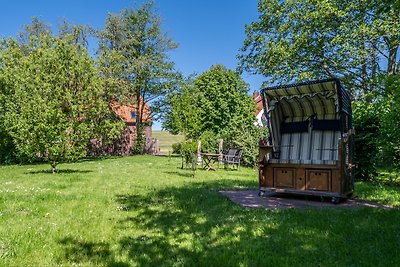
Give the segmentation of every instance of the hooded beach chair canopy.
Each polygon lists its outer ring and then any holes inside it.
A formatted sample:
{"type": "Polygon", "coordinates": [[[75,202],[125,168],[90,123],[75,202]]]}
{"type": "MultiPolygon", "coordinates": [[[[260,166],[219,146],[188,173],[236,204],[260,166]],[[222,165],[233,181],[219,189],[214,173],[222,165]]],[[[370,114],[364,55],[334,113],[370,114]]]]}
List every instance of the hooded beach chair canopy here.
{"type": "Polygon", "coordinates": [[[269,141],[273,148],[273,152],[267,160],[271,163],[319,164],[336,165],[338,158],[338,140],[352,128],[351,123],[351,100],[349,95],[337,79],[326,79],[289,85],[269,87],[262,90],[262,96],[264,104],[264,109],[267,119],[267,126],[269,130],[269,141]]]}

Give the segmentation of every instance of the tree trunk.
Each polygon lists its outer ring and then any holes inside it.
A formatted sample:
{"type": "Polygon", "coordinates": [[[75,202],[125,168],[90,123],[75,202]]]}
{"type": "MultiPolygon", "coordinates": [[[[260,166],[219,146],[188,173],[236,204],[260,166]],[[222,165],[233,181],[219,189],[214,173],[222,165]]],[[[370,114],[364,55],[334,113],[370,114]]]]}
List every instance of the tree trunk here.
{"type": "MultiPolygon", "coordinates": [[[[376,40],[374,40],[373,43],[374,44],[370,47],[371,51],[371,79],[369,79],[368,90],[368,92],[372,92],[373,91],[375,87],[377,82],[378,66],[378,55],[377,57],[378,52],[376,48],[378,45],[376,40]]],[[[373,99],[373,97],[371,94],[367,94],[366,98],[366,102],[371,103],[372,103],[373,99]]]]}
{"type": "Polygon", "coordinates": [[[136,136],[135,149],[136,153],[141,154],[143,154],[144,150],[145,141],[143,137],[143,127],[144,129],[143,123],[144,103],[144,98],[142,101],[142,98],[139,92],[137,92],[136,100],[137,102],[137,108],[136,127],[136,136]]]}
{"type": "Polygon", "coordinates": [[[54,175],[57,171],[56,166],[57,164],[54,160],[51,164],[52,172],[54,175]]]}
{"type": "Polygon", "coordinates": [[[389,43],[389,54],[387,70],[387,74],[391,74],[392,75],[396,74],[396,61],[397,53],[399,46],[400,45],[389,43]]]}
{"type": "Polygon", "coordinates": [[[366,38],[364,35],[361,41],[361,52],[362,50],[361,57],[361,83],[362,91],[367,102],[369,102],[372,100],[369,100],[369,92],[370,94],[368,83],[369,79],[368,74],[368,61],[367,56],[365,51],[367,50],[366,38]]]}

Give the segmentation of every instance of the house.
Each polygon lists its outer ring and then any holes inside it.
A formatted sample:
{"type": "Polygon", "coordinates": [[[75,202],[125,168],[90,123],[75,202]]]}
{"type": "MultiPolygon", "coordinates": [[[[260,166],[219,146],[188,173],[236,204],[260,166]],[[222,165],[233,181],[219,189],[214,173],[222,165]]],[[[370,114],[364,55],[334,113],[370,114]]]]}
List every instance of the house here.
{"type": "Polygon", "coordinates": [[[255,102],[257,107],[256,114],[255,113],[257,121],[255,123],[256,126],[258,126],[262,127],[266,125],[266,118],[264,114],[264,107],[261,95],[260,94],[258,91],[254,91],[253,94],[253,99],[255,102]]]}
{"type": "Polygon", "coordinates": [[[136,128],[138,117],[138,109],[143,107],[142,122],[144,126],[143,130],[143,134],[146,139],[146,143],[151,142],[152,136],[152,119],[150,107],[141,98],[141,104],[140,106],[133,104],[129,105],[123,105],[115,101],[110,103],[110,107],[114,112],[126,125],[126,126],[120,140],[118,141],[117,150],[119,155],[130,155],[133,147],[135,146],[136,135],[137,133],[136,128]]]}
{"type": "MultiPolygon", "coordinates": [[[[127,156],[132,154],[132,149],[134,148],[137,135],[136,129],[138,117],[138,105],[132,104],[122,104],[116,101],[111,101],[110,106],[111,110],[124,122],[126,126],[119,140],[115,141],[112,145],[104,146],[96,139],[91,140],[89,151],[89,154],[93,156],[106,155],[110,155],[127,156]]],[[[141,99],[141,108],[144,104],[142,119],[142,122],[144,126],[143,133],[146,139],[145,150],[146,153],[154,154],[158,151],[157,146],[157,142],[152,137],[152,121],[151,110],[148,104],[141,99]]]]}

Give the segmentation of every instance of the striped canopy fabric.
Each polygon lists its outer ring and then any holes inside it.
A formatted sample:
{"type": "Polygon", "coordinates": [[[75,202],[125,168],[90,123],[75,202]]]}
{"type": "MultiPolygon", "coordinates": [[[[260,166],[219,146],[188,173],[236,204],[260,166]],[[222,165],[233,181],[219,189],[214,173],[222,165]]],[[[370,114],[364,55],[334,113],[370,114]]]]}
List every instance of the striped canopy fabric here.
{"type": "Polygon", "coordinates": [[[278,109],[278,112],[282,113],[281,116],[286,117],[299,117],[330,114],[336,114],[338,111],[339,102],[338,104],[337,84],[335,80],[330,80],[322,83],[306,84],[300,84],[289,87],[288,86],[267,88],[263,92],[264,99],[266,106],[267,114],[271,114],[274,110],[278,109]]]}
{"type": "Polygon", "coordinates": [[[341,121],[343,112],[351,115],[351,108],[349,95],[341,86],[337,79],[330,79],[303,83],[265,88],[262,92],[266,117],[274,152],[275,157],[284,161],[290,160],[294,162],[299,160],[308,161],[332,161],[337,160],[337,141],[344,130],[341,121]],[[297,149],[300,144],[301,150],[297,149]],[[313,131],[313,124],[315,124],[315,128],[313,131]],[[315,145],[317,141],[320,145],[315,145]]]}

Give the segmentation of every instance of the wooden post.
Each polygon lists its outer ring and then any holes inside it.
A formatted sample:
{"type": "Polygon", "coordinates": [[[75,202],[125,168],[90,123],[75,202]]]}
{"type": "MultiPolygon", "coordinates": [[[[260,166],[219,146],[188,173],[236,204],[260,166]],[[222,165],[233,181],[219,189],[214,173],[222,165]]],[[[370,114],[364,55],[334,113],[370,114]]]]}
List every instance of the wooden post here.
{"type": "Polygon", "coordinates": [[[219,139],[218,142],[219,147],[218,152],[219,155],[218,160],[218,164],[221,165],[223,160],[223,139],[219,139]]]}
{"type": "Polygon", "coordinates": [[[198,141],[197,154],[197,165],[201,165],[202,163],[201,148],[201,140],[198,141]]]}
{"type": "Polygon", "coordinates": [[[160,150],[159,145],[159,141],[156,137],[154,147],[154,153],[155,155],[159,155],[160,150]]]}

